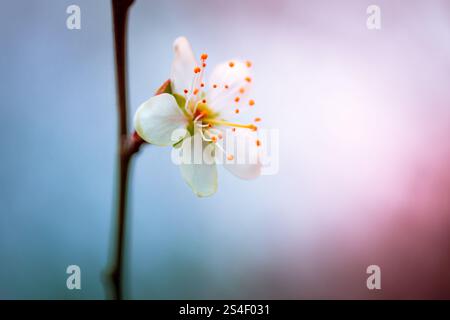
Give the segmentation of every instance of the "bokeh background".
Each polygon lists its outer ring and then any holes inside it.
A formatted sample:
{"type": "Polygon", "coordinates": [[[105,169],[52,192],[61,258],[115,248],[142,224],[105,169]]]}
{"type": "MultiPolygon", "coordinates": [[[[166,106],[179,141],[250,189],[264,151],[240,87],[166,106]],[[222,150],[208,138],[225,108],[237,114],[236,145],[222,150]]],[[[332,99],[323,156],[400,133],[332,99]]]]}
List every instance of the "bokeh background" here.
{"type": "MultiPolygon", "coordinates": [[[[264,1],[136,0],[129,18],[129,99],[132,113],[169,76],[173,40],[179,35],[187,35],[197,53],[208,52],[210,65],[238,56],[254,61],[256,105],[266,127],[280,130],[280,166],[278,174],[243,182],[221,169],[219,191],[209,199],[197,199],[182,180],[177,167],[170,162],[170,148],[147,147],[135,160],[131,185],[126,282],[126,297],[140,299],[279,298],[450,298],[450,1],[304,1],[292,0],[264,1]],[[373,263],[381,266],[381,291],[369,291],[366,287],[366,268],[373,263]],[[373,3],[381,7],[381,31],[366,29],[366,8],[373,3]]],[[[20,0],[1,3],[0,18],[0,298],[7,299],[105,299],[101,276],[107,263],[113,223],[116,138],[116,115],[113,48],[110,2],[105,0],[20,0]],[[82,291],[66,289],[66,266],[77,263],[82,270],[82,291]],[[81,30],[66,29],[66,7],[74,3],[81,7],[81,30]]]]}

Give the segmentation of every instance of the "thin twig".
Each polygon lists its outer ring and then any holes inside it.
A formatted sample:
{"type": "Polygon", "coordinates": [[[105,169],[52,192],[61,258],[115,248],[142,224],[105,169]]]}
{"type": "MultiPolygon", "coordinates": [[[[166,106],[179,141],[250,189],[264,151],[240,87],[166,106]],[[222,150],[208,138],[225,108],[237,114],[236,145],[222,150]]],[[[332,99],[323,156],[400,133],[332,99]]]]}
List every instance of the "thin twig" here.
{"type": "MultiPolygon", "coordinates": [[[[120,300],[123,299],[123,275],[125,248],[125,237],[127,217],[127,194],[130,163],[133,157],[139,150],[141,146],[145,143],[136,132],[128,136],[127,100],[126,81],[126,28],[128,11],[134,0],[112,0],[116,69],[119,131],[118,134],[118,151],[119,171],[117,185],[117,208],[116,227],[114,241],[112,262],[109,269],[108,278],[108,282],[111,287],[111,298],[120,300]]],[[[154,95],[157,95],[165,92],[169,89],[170,81],[166,80],[154,95]]]]}
{"type": "Polygon", "coordinates": [[[112,8],[114,32],[117,95],[118,103],[118,119],[119,123],[118,138],[118,151],[119,169],[117,191],[117,212],[115,245],[113,251],[113,260],[109,275],[112,288],[112,299],[123,299],[123,265],[125,233],[127,220],[126,217],[128,177],[130,161],[133,153],[130,152],[129,144],[127,136],[128,132],[126,73],[126,38],[128,9],[132,4],[134,0],[112,0],[112,8]]]}

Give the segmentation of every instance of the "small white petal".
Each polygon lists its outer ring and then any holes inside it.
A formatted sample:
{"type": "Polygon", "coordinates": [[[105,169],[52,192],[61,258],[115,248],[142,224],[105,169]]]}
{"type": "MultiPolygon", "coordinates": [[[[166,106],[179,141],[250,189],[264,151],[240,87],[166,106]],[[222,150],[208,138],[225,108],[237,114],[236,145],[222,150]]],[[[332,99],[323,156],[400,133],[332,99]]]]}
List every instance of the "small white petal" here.
{"type": "Polygon", "coordinates": [[[202,197],[212,196],[217,190],[217,169],[213,158],[201,159],[198,162],[197,156],[204,156],[206,147],[207,148],[215,147],[209,143],[203,142],[199,135],[195,135],[194,137],[190,137],[183,140],[183,151],[184,153],[187,149],[190,156],[184,159],[180,165],[180,170],[183,178],[197,196],[202,197]],[[200,148],[197,149],[197,146],[193,143],[200,143],[200,148]],[[194,152],[199,152],[203,155],[194,155],[194,152]]]}
{"type": "Polygon", "coordinates": [[[194,68],[198,65],[196,60],[190,44],[185,37],[179,37],[174,41],[173,48],[175,56],[172,65],[170,78],[173,92],[178,94],[183,95],[185,89],[191,90],[191,86],[194,78],[194,68]]]}
{"type": "Polygon", "coordinates": [[[142,104],[135,113],[134,122],[134,126],[136,131],[143,140],[154,145],[165,146],[172,145],[177,142],[172,140],[172,134],[175,130],[184,128],[187,126],[188,122],[185,116],[179,107],[174,97],[170,94],[164,93],[151,98],[142,104]]]}
{"type": "Polygon", "coordinates": [[[224,148],[228,155],[232,155],[233,159],[231,160],[224,160],[224,167],[230,172],[239,178],[248,180],[258,178],[261,174],[260,150],[256,143],[257,139],[257,134],[246,129],[237,129],[234,133],[226,132],[224,144],[224,148]]]}
{"type": "Polygon", "coordinates": [[[216,85],[218,87],[209,89],[207,96],[208,103],[215,111],[230,110],[234,112],[235,108],[238,108],[245,103],[244,99],[248,94],[252,83],[247,80],[251,80],[251,74],[250,69],[244,61],[236,60],[230,60],[230,61],[219,64],[214,69],[209,79],[210,86],[216,85]],[[238,103],[235,101],[236,97],[240,98],[238,103]],[[239,92],[243,87],[244,93],[239,92]],[[230,67],[230,62],[232,62],[233,67],[230,67]]]}
{"type": "Polygon", "coordinates": [[[255,179],[261,175],[261,165],[259,164],[225,164],[224,166],[227,170],[240,179],[249,180],[255,179]]]}

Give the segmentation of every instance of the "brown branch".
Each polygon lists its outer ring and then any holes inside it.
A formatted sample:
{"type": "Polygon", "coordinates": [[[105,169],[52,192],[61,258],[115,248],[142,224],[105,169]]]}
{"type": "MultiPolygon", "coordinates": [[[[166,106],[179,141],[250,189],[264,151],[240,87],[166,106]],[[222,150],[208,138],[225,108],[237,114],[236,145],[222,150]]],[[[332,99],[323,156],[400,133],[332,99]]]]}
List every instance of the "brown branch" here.
{"type": "MultiPolygon", "coordinates": [[[[125,246],[125,237],[127,217],[127,195],[130,163],[133,157],[139,150],[141,146],[145,143],[136,132],[128,137],[128,127],[126,73],[126,41],[127,21],[128,11],[134,0],[112,0],[112,8],[114,33],[116,71],[116,77],[118,108],[118,120],[119,124],[118,137],[118,151],[119,171],[117,185],[116,231],[114,241],[112,262],[109,269],[108,278],[108,282],[111,288],[111,298],[120,300],[123,299],[123,277],[125,246]]],[[[169,79],[154,93],[157,95],[168,91],[170,83],[169,79]]]]}
{"type": "MultiPolygon", "coordinates": [[[[145,143],[135,131],[130,137],[128,133],[127,104],[126,77],[126,32],[127,12],[133,1],[134,0],[112,0],[113,8],[114,29],[115,41],[118,100],[118,119],[119,123],[118,142],[118,149],[119,170],[117,190],[117,209],[115,241],[113,251],[114,256],[109,270],[108,281],[111,287],[111,297],[114,299],[123,299],[123,275],[125,248],[125,236],[127,217],[127,195],[130,163],[133,157],[139,150],[141,146],[145,143]]],[[[171,80],[166,80],[154,95],[157,95],[168,91],[171,80]]]]}
{"type": "Polygon", "coordinates": [[[112,299],[123,299],[123,265],[125,233],[127,220],[126,218],[127,196],[129,167],[132,154],[127,136],[128,132],[126,72],[126,38],[128,10],[132,4],[134,0],[112,0],[112,9],[114,34],[116,72],[116,78],[119,128],[118,133],[118,151],[119,171],[117,184],[117,209],[115,241],[113,252],[114,256],[110,270],[109,278],[112,288],[112,299]]]}

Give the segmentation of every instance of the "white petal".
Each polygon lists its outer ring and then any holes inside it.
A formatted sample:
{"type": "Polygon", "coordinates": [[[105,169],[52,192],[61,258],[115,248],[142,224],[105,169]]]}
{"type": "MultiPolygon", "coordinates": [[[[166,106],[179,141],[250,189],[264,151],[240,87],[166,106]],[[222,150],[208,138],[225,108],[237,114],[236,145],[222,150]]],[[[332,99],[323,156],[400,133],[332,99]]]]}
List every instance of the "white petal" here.
{"type": "Polygon", "coordinates": [[[250,69],[244,61],[234,60],[230,60],[230,61],[219,64],[214,69],[209,79],[209,84],[211,88],[208,92],[207,95],[208,104],[216,111],[229,110],[233,111],[248,102],[246,99],[252,83],[248,81],[249,78],[251,82],[251,74],[250,69]],[[244,93],[239,92],[242,87],[244,89],[244,93]],[[240,98],[239,102],[235,101],[236,97],[240,98]],[[233,67],[230,67],[230,62],[233,62],[233,67]],[[212,88],[213,84],[217,86],[217,88],[212,88]]]}
{"type": "Polygon", "coordinates": [[[194,137],[190,137],[183,140],[183,152],[188,149],[191,156],[180,164],[180,170],[183,178],[197,196],[202,197],[212,196],[217,190],[217,169],[213,158],[203,159],[197,161],[194,155],[194,149],[197,149],[194,143],[200,143],[200,147],[198,151],[204,154],[205,148],[211,148],[213,145],[203,142],[199,136],[195,135],[194,137]]]}
{"type": "Polygon", "coordinates": [[[246,129],[238,129],[234,132],[228,130],[224,137],[225,137],[223,146],[226,153],[233,156],[233,160],[222,159],[225,168],[234,175],[242,179],[255,179],[261,175],[261,171],[260,150],[256,143],[257,139],[257,135],[253,132],[246,129]]]}
{"type": "Polygon", "coordinates": [[[174,42],[173,47],[175,56],[172,65],[170,78],[173,92],[182,95],[185,89],[191,90],[191,86],[194,78],[194,69],[197,65],[195,57],[189,42],[185,37],[178,37],[174,42]]]}
{"type": "Polygon", "coordinates": [[[142,104],[135,113],[134,122],[135,129],[136,131],[142,139],[149,143],[161,146],[165,146],[172,145],[177,142],[172,139],[172,135],[175,130],[184,128],[187,126],[188,122],[184,114],[178,106],[174,97],[170,94],[164,93],[151,98],[142,104]]]}

